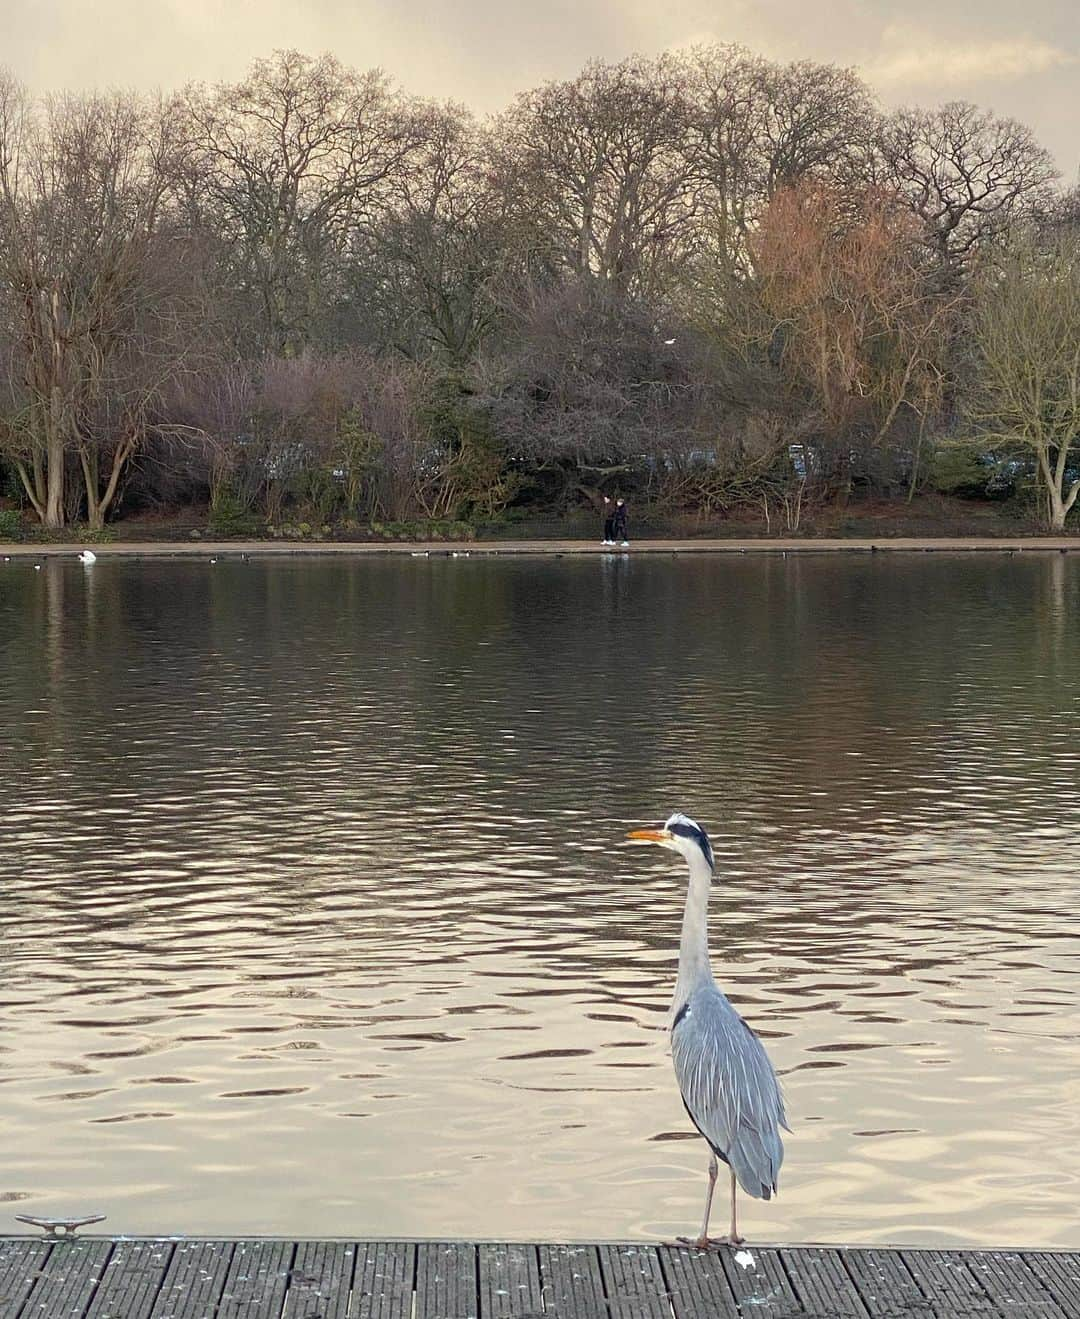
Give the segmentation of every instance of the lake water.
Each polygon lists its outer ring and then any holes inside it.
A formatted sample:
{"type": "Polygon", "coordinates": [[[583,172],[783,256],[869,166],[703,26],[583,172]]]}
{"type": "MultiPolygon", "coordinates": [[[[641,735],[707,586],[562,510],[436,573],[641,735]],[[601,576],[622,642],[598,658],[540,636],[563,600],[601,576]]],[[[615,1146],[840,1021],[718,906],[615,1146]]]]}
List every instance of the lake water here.
{"type": "Polygon", "coordinates": [[[0,1198],[9,1214],[104,1211],[112,1231],[570,1238],[666,1237],[698,1228],[707,1160],[678,1099],[665,1034],[685,885],[679,857],[623,843],[624,830],[683,808],[711,830],[719,865],[711,916],[715,976],[763,1036],[785,1084],[793,1130],[776,1202],[744,1202],[742,1225],[752,1239],[1080,1246],[1080,561],[1070,555],[931,554],[903,556],[311,560],[0,563],[0,893],[0,1198]]]}

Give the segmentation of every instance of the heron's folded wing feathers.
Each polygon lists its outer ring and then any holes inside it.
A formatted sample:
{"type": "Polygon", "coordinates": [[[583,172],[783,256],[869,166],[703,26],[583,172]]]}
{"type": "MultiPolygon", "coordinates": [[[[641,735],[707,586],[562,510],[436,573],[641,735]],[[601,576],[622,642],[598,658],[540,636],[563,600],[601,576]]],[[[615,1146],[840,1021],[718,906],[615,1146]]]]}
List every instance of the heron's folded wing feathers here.
{"type": "Polygon", "coordinates": [[[787,1127],[783,1102],[775,1072],[760,1040],[721,992],[711,985],[694,993],[672,1032],[672,1051],[678,1082],[690,1116],[715,1151],[729,1162],[744,1190],[753,1197],[769,1199],[775,1189],[784,1151],[778,1127],[787,1127]]]}

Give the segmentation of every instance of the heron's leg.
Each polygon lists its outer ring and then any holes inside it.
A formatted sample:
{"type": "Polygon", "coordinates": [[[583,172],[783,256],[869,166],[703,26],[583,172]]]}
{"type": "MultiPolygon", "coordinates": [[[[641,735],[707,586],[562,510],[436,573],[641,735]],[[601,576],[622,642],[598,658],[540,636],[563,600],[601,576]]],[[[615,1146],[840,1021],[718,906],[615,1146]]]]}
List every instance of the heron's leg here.
{"type": "Polygon", "coordinates": [[[705,1249],[709,1246],[708,1230],[709,1220],[714,1191],[718,1173],[718,1165],[716,1155],[711,1154],[708,1172],[709,1179],[702,1228],[699,1238],[694,1244],[700,1249],[705,1249]]]}
{"type": "Polygon", "coordinates": [[[729,1241],[730,1245],[735,1246],[743,1244],[744,1240],[738,1233],[736,1205],[737,1193],[737,1183],[735,1173],[731,1169],[731,1217],[729,1241]]]}

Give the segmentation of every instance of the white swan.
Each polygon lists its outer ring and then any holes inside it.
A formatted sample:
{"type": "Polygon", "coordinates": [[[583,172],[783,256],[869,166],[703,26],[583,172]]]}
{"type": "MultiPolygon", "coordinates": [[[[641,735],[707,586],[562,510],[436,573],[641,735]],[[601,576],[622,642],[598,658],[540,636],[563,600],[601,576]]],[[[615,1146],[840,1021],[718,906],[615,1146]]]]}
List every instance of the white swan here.
{"type": "Polygon", "coordinates": [[[96,554],[90,550],[84,550],[79,553],[78,557],[81,562],[88,565],[96,562],[97,558],[96,554]]]}

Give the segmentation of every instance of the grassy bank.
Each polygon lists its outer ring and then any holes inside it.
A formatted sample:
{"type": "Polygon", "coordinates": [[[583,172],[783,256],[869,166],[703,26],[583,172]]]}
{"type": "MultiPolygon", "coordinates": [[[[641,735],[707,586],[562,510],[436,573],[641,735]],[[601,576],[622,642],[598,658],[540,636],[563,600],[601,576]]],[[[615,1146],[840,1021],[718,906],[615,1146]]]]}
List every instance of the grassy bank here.
{"type": "MultiPolygon", "coordinates": [[[[1046,527],[1018,502],[951,498],[930,493],[911,501],[866,499],[805,509],[794,527],[781,511],[744,507],[709,516],[673,514],[654,507],[630,507],[630,533],[633,540],[658,539],[683,541],[780,539],[821,540],[967,537],[1001,539],[1045,536],[1046,527]]],[[[299,544],[512,542],[599,540],[600,516],[587,510],[562,517],[522,517],[490,523],[420,522],[365,525],[317,525],[300,521],[275,527],[252,523],[236,528],[215,526],[206,507],[188,507],[147,515],[116,518],[101,533],[91,533],[85,525],[74,525],[61,531],[49,530],[10,509],[0,511],[0,542],[32,545],[156,543],[193,544],[236,540],[299,544]]],[[[1080,520],[1063,535],[1080,537],[1080,520]]]]}

